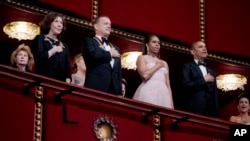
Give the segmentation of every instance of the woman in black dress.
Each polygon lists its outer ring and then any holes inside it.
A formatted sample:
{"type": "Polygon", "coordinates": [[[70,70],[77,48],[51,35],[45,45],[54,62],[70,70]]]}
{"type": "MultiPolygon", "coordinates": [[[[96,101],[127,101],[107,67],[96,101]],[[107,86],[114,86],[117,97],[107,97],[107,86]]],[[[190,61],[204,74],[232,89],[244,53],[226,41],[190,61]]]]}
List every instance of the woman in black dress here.
{"type": "Polygon", "coordinates": [[[52,78],[70,83],[71,77],[71,73],[70,60],[68,47],[66,44],[59,40],[59,36],[60,37],[62,33],[66,28],[65,24],[66,24],[62,16],[57,13],[50,13],[43,19],[40,25],[41,33],[40,35],[36,36],[35,41],[35,45],[33,49],[34,51],[35,65],[36,63],[35,69],[35,73],[52,78]]]}

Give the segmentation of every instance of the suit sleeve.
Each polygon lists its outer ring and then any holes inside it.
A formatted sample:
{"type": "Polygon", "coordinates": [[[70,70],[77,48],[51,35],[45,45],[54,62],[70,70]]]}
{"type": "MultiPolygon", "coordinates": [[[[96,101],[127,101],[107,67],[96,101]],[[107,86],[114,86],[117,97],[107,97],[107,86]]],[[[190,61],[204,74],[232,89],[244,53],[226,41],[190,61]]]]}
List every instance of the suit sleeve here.
{"type": "Polygon", "coordinates": [[[87,38],[83,40],[83,52],[84,56],[88,56],[87,58],[92,61],[90,62],[103,63],[109,63],[111,60],[111,56],[110,52],[105,50],[100,47],[99,48],[99,43],[92,38],[87,38]]]}
{"type": "Polygon", "coordinates": [[[183,88],[187,90],[200,90],[198,89],[204,90],[205,86],[206,88],[206,83],[203,77],[199,76],[199,74],[195,74],[194,70],[192,69],[190,64],[185,64],[183,67],[182,71],[183,79],[183,88]]]}
{"type": "MultiPolygon", "coordinates": [[[[121,62],[121,58],[114,58],[117,59],[118,63],[118,78],[120,86],[119,84],[118,87],[119,87],[118,90],[118,94],[121,95],[122,95],[122,69],[121,62]]],[[[114,46],[117,50],[120,54],[120,48],[117,47],[117,46],[114,46]]]]}
{"type": "Polygon", "coordinates": [[[37,37],[36,35],[35,41],[33,47],[34,57],[36,64],[44,64],[48,63],[49,60],[48,55],[48,49],[47,51],[45,47],[44,36],[42,35],[38,35],[37,37]]]}
{"type": "Polygon", "coordinates": [[[71,76],[71,72],[70,59],[69,50],[67,45],[65,44],[64,44],[66,52],[64,53],[66,53],[65,66],[66,67],[65,70],[65,74],[66,78],[72,79],[71,76]]]}

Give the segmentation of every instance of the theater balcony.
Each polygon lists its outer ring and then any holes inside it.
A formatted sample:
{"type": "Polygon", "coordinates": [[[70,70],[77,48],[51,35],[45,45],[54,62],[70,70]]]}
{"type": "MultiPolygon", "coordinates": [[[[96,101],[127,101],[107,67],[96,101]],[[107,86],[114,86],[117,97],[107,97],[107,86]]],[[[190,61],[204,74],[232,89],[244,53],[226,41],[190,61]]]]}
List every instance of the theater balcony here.
{"type": "Polygon", "coordinates": [[[122,77],[128,81],[128,89],[125,97],[119,97],[98,91],[79,87],[27,72],[21,72],[9,66],[11,53],[22,43],[32,46],[34,40],[20,40],[9,37],[2,29],[0,33],[0,119],[0,141],[20,140],[53,141],[80,141],[84,140],[91,141],[102,140],[137,141],[158,141],[162,140],[175,141],[199,140],[204,141],[229,141],[229,130],[230,124],[228,120],[230,116],[238,114],[235,100],[242,92],[249,93],[250,89],[250,83],[244,85],[244,90],[225,91],[218,89],[220,108],[220,118],[212,118],[185,112],[185,92],[181,88],[181,69],[183,64],[194,59],[189,52],[189,47],[193,41],[202,40],[207,44],[208,52],[207,65],[215,70],[217,75],[234,73],[244,75],[248,80],[250,73],[250,56],[248,39],[250,18],[246,18],[245,13],[249,13],[249,1],[229,1],[225,2],[219,1],[191,0],[187,1],[158,0],[151,3],[140,0],[131,0],[121,1],[107,0],[103,1],[97,0],[72,0],[68,1],[54,0],[1,0],[0,5],[0,25],[1,29],[8,23],[15,21],[27,21],[38,25],[45,15],[50,12],[58,12],[64,16],[67,26],[61,40],[69,46],[70,57],[72,62],[74,56],[82,51],[82,42],[83,38],[94,36],[92,21],[99,15],[108,15],[112,21],[112,30],[109,40],[120,48],[121,54],[133,51],[142,51],[143,37],[148,33],[155,33],[161,38],[160,58],[168,63],[175,110],[165,108],[137,101],[131,99],[136,89],[142,83],[137,70],[122,68],[122,77]]]}
{"type": "Polygon", "coordinates": [[[182,111],[165,108],[137,101],[127,98],[112,95],[91,89],[83,88],[27,72],[22,72],[10,67],[4,65],[0,65],[0,105],[0,127],[1,133],[0,140],[4,141],[11,140],[23,140],[27,141],[36,140],[53,141],[57,140],[64,141],[80,141],[84,140],[93,141],[100,139],[106,140],[133,141],[143,140],[146,141],[174,140],[183,141],[199,140],[206,141],[227,141],[229,138],[229,129],[230,123],[220,119],[211,118],[182,111]]]}

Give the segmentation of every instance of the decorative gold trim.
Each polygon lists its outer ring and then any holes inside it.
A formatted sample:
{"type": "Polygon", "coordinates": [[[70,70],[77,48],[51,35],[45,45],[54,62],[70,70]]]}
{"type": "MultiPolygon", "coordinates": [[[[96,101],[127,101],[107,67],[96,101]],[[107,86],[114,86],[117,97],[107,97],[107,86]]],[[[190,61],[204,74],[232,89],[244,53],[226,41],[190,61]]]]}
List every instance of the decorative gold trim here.
{"type": "Polygon", "coordinates": [[[92,0],[92,21],[93,21],[98,17],[99,13],[99,0],[92,0]]]}
{"type": "Polygon", "coordinates": [[[205,42],[205,36],[206,38],[205,33],[205,0],[200,0],[199,5],[199,15],[200,29],[200,40],[204,42],[205,42]]]}
{"type": "MultiPolygon", "coordinates": [[[[39,13],[45,15],[51,12],[52,12],[52,11],[45,9],[34,6],[21,2],[14,0],[7,0],[3,3],[11,4],[9,5],[13,6],[26,10],[28,10],[35,13],[39,13]]],[[[76,25],[82,27],[90,29],[94,28],[93,27],[92,22],[69,16],[66,15],[61,13],[62,14],[64,19],[68,22],[76,25]]]]}
{"type": "Polygon", "coordinates": [[[112,119],[106,116],[102,116],[98,117],[95,121],[93,127],[94,125],[93,129],[97,139],[99,139],[101,141],[112,141],[116,140],[117,136],[116,137],[117,133],[116,127],[112,119]]]}
{"type": "Polygon", "coordinates": [[[160,141],[161,139],[161,133],[159,129],[160,129],[160,116],[158,115],[154,115],[154,121],[153,119],[154,129],[154,141],[160,141]]]}
{"type": "MultiPolygon", "coordinates": [[[[245,61],[240,60],[219,55],[209,53],[208,55],[208,59],[218,61],[225,62],[237,65],[245,66],[250,67],[250,63],[245,61]]],[[[32,12],[36,12],[40,13],[45,14],[49,13],[51,11],[44,9],[40,8],[30,5],[13,0],[7,0],[3,3],[7,3],[13,6],[28,10],[32,12]]],[[[112,35],[137,41],[142,42],[144,38],[142,36],[135,34],[116,29],[113,28],[111,33],[112,35]]],[[[82,27],[93,30],[93,26],[92,21],[88,21],[68,16],[64,15],[64,16],[67,21],[68,22],[76,25],[82,27]]],[[[175,51],[187,54],[190,54],[189,50],[187,46],[182,46],[175,44],[167,42],[161,41],[161,46],[166,49],[175,51]]],[[[201,22],[200,28],[204,30],[200,30],[201,36],[201,40],[205,41],[205,0],[200,0],[200,24],[201,22]]],[[[93,5],[97,5],[99,4],[99,0],[93,0],[93,5]]],[[[95,13],[98,14],[98,8],[97,8],[95,13]]]]}
{"type": "Polygon", "coordinates": [[[35,104],[34,121],[34,140],[37,141],[41,141],[42,139],[42,119],[43,107],[43,103],[42,105],[41,101],[43,98],[43,88],[41,86],[37,86],[36,89],[35,98],[36,96],[37,102],[35,104]]]}
{"type": "Polygon", "coordinates": [[[144,39],[144,38],[145,37],[141,36],[131,33],[119,30],[118,29],[112,28],[112,33],[111,31],[112,35],[114,35],[120,37],[131,39],[142,42],[144,39]]]}

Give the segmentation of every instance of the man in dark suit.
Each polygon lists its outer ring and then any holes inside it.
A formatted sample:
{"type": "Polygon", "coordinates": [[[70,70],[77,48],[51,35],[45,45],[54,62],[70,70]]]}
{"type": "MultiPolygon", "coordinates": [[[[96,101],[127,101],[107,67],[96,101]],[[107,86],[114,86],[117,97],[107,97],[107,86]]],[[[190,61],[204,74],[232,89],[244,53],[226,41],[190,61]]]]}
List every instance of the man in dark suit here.
{"type": "Polygon", "coordinates": [[[83,52],[82,52],[86,65],[87,71],[86,69],[86,74],[85,87],[86,87],[117,95],[121,95],[121,83],[122,85],[121,76],[121,67],[120,52],[119,48],[114,45],[108,41],[108,38],[110,34],[111,30],[111,22],[108,16],[101,16],[96,19],[94,23],[95,37],[84,40],[83,47],[83,52]]]}
{"type": "Polygon", "coordinates": [[[192,44],[190,51],[194,58],[194,61],[190,62],[191,63],[184,64],[182,73],[183,75],[183,83],[184,93],[187,97],[187,111],[208,116],[214,117],[218,117],[219,115],[218,96],[217,92],[216,77],[215,70],[214,72],[211,68],[207,67],[204,61],[207,56],[207,51],[205,43],[201,41],[197,41],[192,44]]]}

